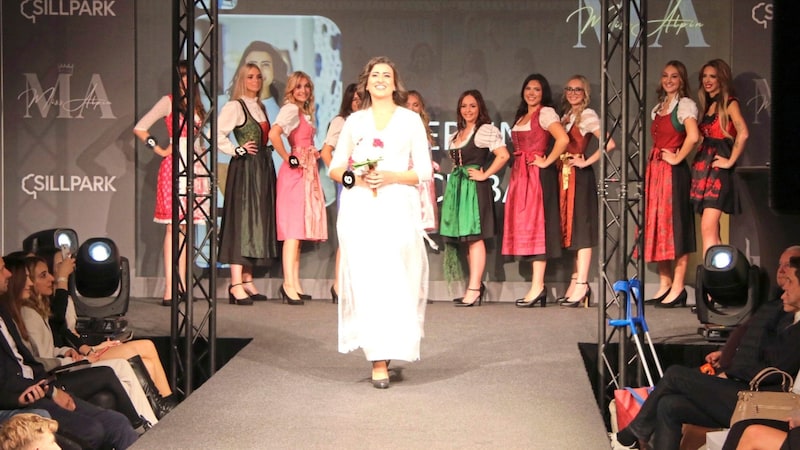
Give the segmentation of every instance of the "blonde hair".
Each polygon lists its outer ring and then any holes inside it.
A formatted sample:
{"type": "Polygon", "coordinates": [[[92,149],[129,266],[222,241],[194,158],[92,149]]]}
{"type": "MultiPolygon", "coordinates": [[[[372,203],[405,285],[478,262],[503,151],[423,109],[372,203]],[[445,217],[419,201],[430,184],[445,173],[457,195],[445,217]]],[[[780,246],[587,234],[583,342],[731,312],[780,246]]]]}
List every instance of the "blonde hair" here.
{"type": "Polygon", "coordinates": [[[58,428],[58,423],[54,420],[30,413],[19,413],[6,420],[0,427],[0,450],[25,450],[32,444],[48,435],[54,435],[58,428]]]}
{"type": "MultiPolygon", "coordinates": [[[[250,63],[246,63],[240,67],[234,79],[230,97],[231,100],[236,100],[244,97],[247,92],[246,87],[246,78],[249,70],[254,69],[258,71],[258,76],[262,76],[260,68],[256,64],[250,63]]],[[[261,95],[262,89],[259,89],[257,96],[259,100],[262,100],[261,95]]]]}
{"type": "Polygon", "coordinates": [[[579,81],[582,85],[584,95],[582,101],[578,106],[574,107],[568,102],[566,94],[562,95],[561,107],[565,120],[569,120],[570,114],[575,116],[573,127],[579,126],[582,113],[589,106],[591,91],[590,84],[585,76],[577,74],[569,78],[567,82],[568,83],[575,80],[579,81]]]}
{"type": "MultiPolygon", "coordinates": [[[[46,322],[51,315],[50,300],[38,292],[31,290],[31,294],[29,298],[21,301],[23,306],[28,306],[35,310],[46,322]]],[[[37,256],[30,256],[25,258],[25,264],[28,276],[35,287],[37,274],[36,273],[36,266],[41,263],[47,270],[47,263],[44,258],[37,256]]]]}
{"type": "Polygon", "coordinates": [[[290,76],[287,81],[284,98],[284,104],[293,104],[297,105],[302,113],[310,116],[312,127],[315,121],[314,118],[315,108],[314,85],[309,75],[301,71],[295,71],[290,76]],[[304,79],[308,81],[311,92],[308,99],[302,104],[297,103],[293,94],[294,90],[300,82],[300,81],[304,79]]]}
{"type": "Polygon", "coordinates": [[[429,114],[427,113],[424,99],[418,91],[414,90],[409,90],[407,93],[407,102],[412,95],[417,98],[419,102],[420,106],[420,110],[419,114],[423,122],[426,132],[427,137],[430,145],[433,145],[433,139],[432,132],[429,125],[430,119],[429,114]]]}

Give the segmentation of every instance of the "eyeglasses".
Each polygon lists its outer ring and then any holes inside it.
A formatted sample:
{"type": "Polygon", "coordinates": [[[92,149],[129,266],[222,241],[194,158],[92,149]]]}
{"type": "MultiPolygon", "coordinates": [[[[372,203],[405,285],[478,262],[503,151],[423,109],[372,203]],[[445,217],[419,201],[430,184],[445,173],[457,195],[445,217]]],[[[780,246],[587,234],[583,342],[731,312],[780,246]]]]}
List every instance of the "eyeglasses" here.
{"type": "Polygon", "coordinates": [[[565,87],[564,90],[566,92],[575,93],[579,93],[584,92],[584,88],[580,87],[565,87]]]}

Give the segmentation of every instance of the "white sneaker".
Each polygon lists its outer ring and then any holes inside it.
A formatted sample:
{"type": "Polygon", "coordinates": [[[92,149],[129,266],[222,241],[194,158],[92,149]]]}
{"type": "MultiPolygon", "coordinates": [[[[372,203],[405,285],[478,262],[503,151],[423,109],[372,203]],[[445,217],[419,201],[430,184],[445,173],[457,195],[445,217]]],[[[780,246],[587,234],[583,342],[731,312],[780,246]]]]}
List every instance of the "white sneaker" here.
{"type": "Polygon", "coordinates": [[[626,446],[620,443],[617,439],[617,433],[609,433],[609,436],[611,448],[613,450],[637,449],[638,447],[634,444],[630,446],[626,446]]]}

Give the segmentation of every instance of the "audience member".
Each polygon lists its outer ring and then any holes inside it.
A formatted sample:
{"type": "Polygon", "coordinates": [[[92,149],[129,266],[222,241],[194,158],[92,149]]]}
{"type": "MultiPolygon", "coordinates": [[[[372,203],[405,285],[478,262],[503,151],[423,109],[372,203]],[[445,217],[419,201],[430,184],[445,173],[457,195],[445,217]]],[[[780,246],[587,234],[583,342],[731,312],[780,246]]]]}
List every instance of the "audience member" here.
{"type": "Polygon", "coordinates": [[[17,414],[0,425],[0,450],[59,450],[62,448],[56,443],[55,434],[58,428],[58,424],[55,420],[35,414],[29,413],[21,413],[17,414]]]}

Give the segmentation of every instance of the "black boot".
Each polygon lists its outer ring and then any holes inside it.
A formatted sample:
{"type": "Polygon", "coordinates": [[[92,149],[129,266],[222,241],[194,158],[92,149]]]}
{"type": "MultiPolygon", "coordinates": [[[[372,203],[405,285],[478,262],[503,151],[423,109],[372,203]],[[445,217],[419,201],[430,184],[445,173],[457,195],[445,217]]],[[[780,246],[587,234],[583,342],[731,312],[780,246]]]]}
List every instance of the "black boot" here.
{"type": "Polygon", "coordinates": [[[142,387],[157,418],[160,420],[176,406],[178,402],[174,394],[166,398],[161,396],[147,370],[141,357],[138,355],[128,359],[128,360],[142,387]]]}

